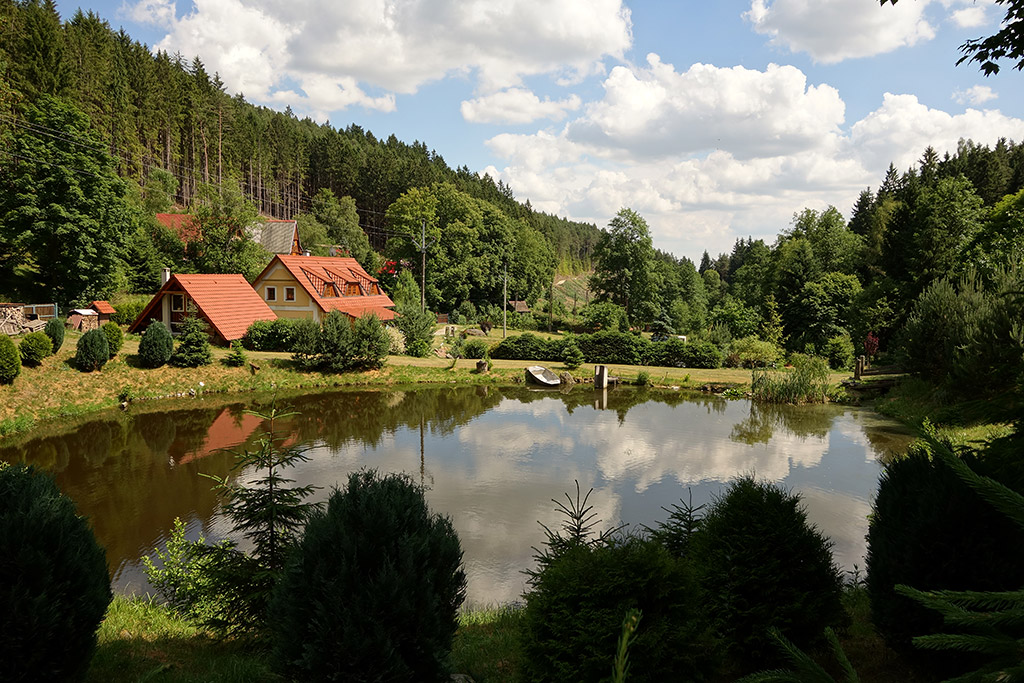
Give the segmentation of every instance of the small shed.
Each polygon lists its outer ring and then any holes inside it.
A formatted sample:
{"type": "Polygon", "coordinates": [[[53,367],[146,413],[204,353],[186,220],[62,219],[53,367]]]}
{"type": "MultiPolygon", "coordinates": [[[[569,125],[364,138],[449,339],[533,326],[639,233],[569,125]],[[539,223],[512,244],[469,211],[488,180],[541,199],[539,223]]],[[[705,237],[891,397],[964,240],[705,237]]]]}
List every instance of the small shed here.
{"type": "Polygon", "coordinates": [[[99,313],[95,310],[91,308],[85,308],[81,309],[72,309],[66,321],[66,325],[72,329],[84,332],[99,328],[100,324],[99,319],[99,313]]]}
{"type": "Polygon", "coordinates": [[[91,309],[95,310],[98,316],[98,322],[100,326],[111,320],[111,316],[117,312],[110,303],[104,300],[105,301],[93,301],[91,305],[91,309]]]}
{"type": "Polygon", "coordinates": [[[517,313],[529,313],[530,309],[528,304],[526,301],[518,300],[509,300],[508,305],[509,309],[517,313]]]}

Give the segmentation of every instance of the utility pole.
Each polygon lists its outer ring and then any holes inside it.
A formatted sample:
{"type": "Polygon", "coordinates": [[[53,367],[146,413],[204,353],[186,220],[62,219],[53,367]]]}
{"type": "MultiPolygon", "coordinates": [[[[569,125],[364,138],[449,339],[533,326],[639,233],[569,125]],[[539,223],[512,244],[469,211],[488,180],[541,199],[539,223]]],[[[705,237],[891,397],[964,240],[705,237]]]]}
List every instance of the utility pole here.
{"type": "Polygon", "coordinates": [[[425,276],[426,254],[427,247],[433,245],[433,240],[428,244],[425,234],[425,217],[421,221],[421,239],[418,244],[413,238],[414,245],[418,247],[421,252],[421,312],[425,312],[425,276]]]}
{"type": "Polygon", "coordinates": [[[553,274],[549,292],[549,300],[548,304],[549,310],[549,332],[552,333],[554,332],[553,318],[554,302],[554,276],[553,274]]]}
{"type": "Polygon", "coordinates": [[[503,304],[502,308],[503,314],[503,335],[502,333],[503,340],[506,336],[507,310],[507,286],[508,282],[507,269],[507,262],[504,266],[503,304]]]}

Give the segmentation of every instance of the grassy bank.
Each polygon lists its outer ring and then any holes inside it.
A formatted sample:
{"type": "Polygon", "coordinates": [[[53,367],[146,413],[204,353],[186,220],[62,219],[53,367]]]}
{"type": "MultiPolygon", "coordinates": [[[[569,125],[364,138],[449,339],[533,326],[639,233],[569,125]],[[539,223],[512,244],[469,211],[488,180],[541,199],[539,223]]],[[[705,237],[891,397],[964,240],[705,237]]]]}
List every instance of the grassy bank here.
{"type": "MultiPolygon", "coordinates": [[[[213,348],[214,364],[205,367],[184,369],[167,366],[154,369],[142,368],[137,361],[138,338],[128,338],[119,354],[99,372],[82,373],[70,365],[79,334],[70,332],[61,350],[34,369],[26,367],[10,386],[0,386],[0,438],[27,431],[47,421],[72,418],[115,407],[127,399],[133,401],[176,397],[187,398],[200,395],[321,389],[335,387],[430,383],[481,384],[511,384],[523,381],[523,368],[536,363],[529,361],[494,360],[490,373],[475,373],[476,361],[464,359],[452,365],[452,361],[433,356],[426,358],[391,356],[383,369],[377,371],[330,374],[302,371],[295,367],[287,353],[247,352],[249,359],[259,369],[229,367],[220,362],[229,354],[227,349],[213,348]]],[[[741,369],[700,369],[622,366],[609,366],[610,374],[629,382],[645,371],[655,385],[696,389],[710,385],[717,389],[748,386],[750,382],[750,371],[741,369]]],[[[593,378],[593,365],[585,364],[571,373],[578,379],[593,378]]],[[[492,331],[489,342],[501,341],[500,331],[492,331]]],[[[845,373],[834,373],[833,382],[845,377],[845,373]]],[[[566,371],[560,365],[548,364],[556,371],[566,371]]]]}
{"type": "MultiPolygon", "coordinates": [[[[99,646],[86,679],[88,683],[114,680],[177,683],[234,683],[284,680],[272,672],[266,649],[240,641],[218,640],[175,616],[165,608],[147,599],[116,596],[99,631],[99,646]]],[[[518,640],[522,611],[507,607],[498,607],[467,612],[461,618],[451,654],[452,671],[470,675],[476,683],[497,683],[519,680],[522,663],[518,640]]],[[[850,586],[845,591],[844,602],[851,619],[851,626],[842,636],[843,647],[863,679],[885,683],[912,683],[925,679],[915,674],[909,664],[884,645],[871,624],[866,591],[862,586],[850,586]]]]}

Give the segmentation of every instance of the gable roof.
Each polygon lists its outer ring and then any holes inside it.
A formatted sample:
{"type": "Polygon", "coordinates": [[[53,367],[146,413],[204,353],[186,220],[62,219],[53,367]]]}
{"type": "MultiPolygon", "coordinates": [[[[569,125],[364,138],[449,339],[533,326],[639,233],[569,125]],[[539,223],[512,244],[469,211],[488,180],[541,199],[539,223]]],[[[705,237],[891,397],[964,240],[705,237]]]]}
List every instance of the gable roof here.
{"type": "Polygon", "coordinates": [[[100,314],[109,315],[116,313],[116,311],[108,301],[103,300],[101,301],[92,301],[91,307],[100,314]]]}
{"type": "Polygon", "coordinates": [[[240,339],[255,320],[273,320],[278,318],[241,274],[175,274],[165,283],[128,330],[135,331],[148,317],[153,309],[169,290],[183,290],[198,308],[200,313],[210,324],[217,335],[226,341],[240,339]]]}
{"type": "Polygon", "coordinates": [[[297,225],[297,220],[260,219],[247,229],[249,236],[268,251],[277,254],[293,254],[293,248],[298,244],[297,225]]]}
{"type": "Polygon", "coordinates": [[[259,282],[270,269],[279,261],[323,311],[338,310],[356,318],[372,313],[382,320],[392,320],[396,314],[390,309],[395,303],[380,289],[377,279],[370,276],[353,257],[336,257],[295,256],[278,254],[254,281],[259,282]],[[358,284],[361,294],[357,296],[344,296],[345,284],[358,284]],[[381,294],[370,294],[374,285],[381,294]],[[329,296],[332,288],[335,295],[329,296]]]}

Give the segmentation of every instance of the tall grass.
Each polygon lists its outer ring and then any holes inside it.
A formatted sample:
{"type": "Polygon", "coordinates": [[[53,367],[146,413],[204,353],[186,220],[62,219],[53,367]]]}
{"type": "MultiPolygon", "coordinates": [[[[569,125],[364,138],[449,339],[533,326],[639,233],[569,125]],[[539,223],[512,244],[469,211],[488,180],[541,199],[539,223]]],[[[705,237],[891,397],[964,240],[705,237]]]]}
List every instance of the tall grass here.
{"type": "Polygon", "coordinates": [[[826,402],[829,385],[829,367],[824,359],[811,356],[794,356],[793,361],[794,370],[786,372],[770,372],[756,369],[752,372],[751,391],[756,400],[774,403],[786,403],[793,404],[826,402]]]}

